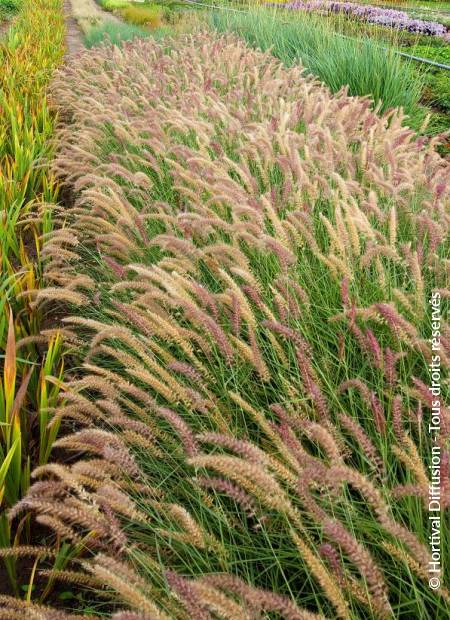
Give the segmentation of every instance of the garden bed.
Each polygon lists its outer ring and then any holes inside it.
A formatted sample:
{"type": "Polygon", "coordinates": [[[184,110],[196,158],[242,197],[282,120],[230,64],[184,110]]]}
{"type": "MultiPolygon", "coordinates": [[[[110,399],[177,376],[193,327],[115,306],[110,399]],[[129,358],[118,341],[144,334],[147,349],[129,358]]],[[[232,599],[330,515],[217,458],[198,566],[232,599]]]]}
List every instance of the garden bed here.
{"type": "Polygon", "coordinates": [[[41,518],[55,511],[59,520],[53,527],[76,547],[83,540],[83,564],[76,558],[57,578],[87,584],[117,603],[159,618],[245,617],[246,610],[289,618],[351,618],[418,617],[448,613],[447,592],[431,593],[423,576],[429,552],[422,542],[426,453],[418,419],[430,350],[425,335],[427,300],[433,289],[445,290],[446,220],[441,218],[447,168],[433,148],[404,127],[399,112],[374,113],[366,99],[331,93],[295,66],[286,69],[268,53],[253,51],[236,38],[209,33],[158,44],[150,39],[127,44],[119,55],[114,48],[101,48],[59,73],[52,92],[63,120],[58,129],[55,171],[75,197],[47,244],[49,290],[42,290],[36,301],[62,299],[72,307],[66,325],[77,328],[80,374],[66,380],[65,401],[58,414],[77,431],[55,444],[76,457],[63,467],[43,467],[23,506],[41,518]]]}
{"type": "MultiPolygon", "coordinates": [[[[450,347],[449,306],[449,165],[439,154],[440,140],[415,132],[423,121],[422,86],[413,66],[369,41],[346,40],[314,16],[285,25],[268,12],[205,14],[188,35],[150,34],[150,26],[108,46],[103,31],[91,40],[102,45],[80,54],[80,38],[60,68],[64,52],[63,6],[54,0],[27,0],[4,47],[0,47],[4,100],[0,110],[0,203],[4,215],[0,318],[2,379],[0,390],[0,555],[7,559],[9,585],[0,592],[0,616],[43,620],[108,617],[117,620],[331,620],[444,619],[450,615],[450,594],[444,584],[436,590],[429,588],[428,503],[430,453],[438,444],[444,469],[441,498],[443,549],[448,548],[450,487],[447,481],[450,347]],[[442,427],[436,437],[426,430],[434,406],[429,396],[430,300],[439,299],[441,326],[442,427]]],[[[92,19],[80,4],[78,16],[91,34],[92,19]]]]}

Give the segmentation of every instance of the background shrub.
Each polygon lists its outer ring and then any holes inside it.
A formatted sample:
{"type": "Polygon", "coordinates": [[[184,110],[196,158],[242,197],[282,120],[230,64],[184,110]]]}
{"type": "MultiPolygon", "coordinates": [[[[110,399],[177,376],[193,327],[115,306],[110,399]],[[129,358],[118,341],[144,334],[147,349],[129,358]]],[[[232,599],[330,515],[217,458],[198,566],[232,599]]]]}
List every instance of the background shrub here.
{"type": "Polygon", "coordinates": [[[91,48],[104,43],[108,45],[108,43],[120,46],[123,42],[132,40],[138,37],[144,37],[149,36],[149,33],[143,29],[133,25],[105,20],[100,24],[89,29],[84,36],[84,40],[86,47],[91,48]]]}
{"type": "Polygon", "coordinates": [[[120,9],[120,15],[128,22],[135,25],[146,26],[153,28],[156,28],[160,26],[162,22],[162,8],[156,5],[147,5],[143,6],[133,5],[120,9]]]}

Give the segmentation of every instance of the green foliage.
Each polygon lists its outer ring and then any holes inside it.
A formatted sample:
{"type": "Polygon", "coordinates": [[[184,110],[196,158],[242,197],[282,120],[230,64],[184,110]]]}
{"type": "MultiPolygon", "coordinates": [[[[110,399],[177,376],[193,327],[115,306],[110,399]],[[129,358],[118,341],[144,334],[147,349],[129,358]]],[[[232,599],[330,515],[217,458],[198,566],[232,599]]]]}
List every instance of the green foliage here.
{"type": "MultiPolygon", "coordinates": [[[[450,71],[430,66],[424,72],[425,83],[422,98],[424,102],[440,111],[450,115],[450,71]]],[[[445,64],[450,66],[450,45],[433,46],[420,44],[406,49],[405,51],[416,56],[426,58],[438,63],[445,64]]],[[[450,129],[450,116],[447,116],[446,129],[450,129]]]]}
{"type": "Polygon", "coordinates": [[[289,24],[281,22],[276,15],[265,11],[255,10],[245,14],[218,12],[212,14],[212,23],[220,31],[232,31],[243,37],[250,45],[266,50],[271,48],[274,55],[288,65],[301,62],[309,72],[317,76],[335,93],[344,86],[348,86],[349,95],[369,95],[375,102],[382,101],[382,110],[402,106],[407,113],[416,113],[422,86],[422,79],[408,62],[401,61],[392,51],[387,52],[369,39],[357,41],[340,36],[333,31],[320,17],[306,15],[300,16],[289,24]]]}
{"type": "Polygon", "coordinates": [[[100,5],[106,10],[111,11],[129,6],[130,2],[126,0],[100,0],[100,5]]]}
{"type": "MultiPolygon", "coordinates": [[[[424,100],[443,111],[450,115],[450,75],[443,72],[429,72],[426,77],[426,83],[424,91],[424,100]]],[[[447,129],[450,129],[450,116],[447,116],[447,129]]]]}
{"type": "Polygon", "coordinates": [[[162,13],[161,7],[154,5],[139,5],[133,4],[133,5],[120,9],[119,13],[124,20],[136,26],[145,26],[153,28],[157,28],[161,25],[162,13]]]}
{"type": "Polygon", "coordinates": [[[138,37],[145,37],[149,36],[149,33],[141,28],[130,24],[118,23],[107,20],[97,26],[92,27],[85,35],[85,43],[86,47],[91,48],[105,43],[109,43],[120,46],[123,42],[132,40],[138,37]]]}
{"type": "Polygon", "coordinates": [[[7,18],[13,15],[19,11],[23,0],[0,0],[0,19],[7,18]]]}
{"type": "Polygon", "coordinates": [[[403,50],[410,54],[429,59],[439,63],[446,64],[450,66],[450,45],[436,45],[418,44],[410,47],[408,50],[403,50]]]}

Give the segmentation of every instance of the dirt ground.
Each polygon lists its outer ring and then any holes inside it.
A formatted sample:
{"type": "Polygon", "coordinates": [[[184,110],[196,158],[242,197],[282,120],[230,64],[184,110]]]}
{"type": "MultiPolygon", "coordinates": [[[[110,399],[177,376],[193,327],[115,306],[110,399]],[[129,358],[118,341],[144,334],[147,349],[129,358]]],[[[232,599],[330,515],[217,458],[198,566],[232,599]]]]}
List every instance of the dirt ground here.
{"type": "Polygon", "coordinates": [[[82,33],[77,23],[72,14],[72,10],[70,0],[64,0],[64,12],[66,21],[67,35],[66,33],[67,54],[71,56],[76,54],[84,50],[83,37],[82,33]]]}

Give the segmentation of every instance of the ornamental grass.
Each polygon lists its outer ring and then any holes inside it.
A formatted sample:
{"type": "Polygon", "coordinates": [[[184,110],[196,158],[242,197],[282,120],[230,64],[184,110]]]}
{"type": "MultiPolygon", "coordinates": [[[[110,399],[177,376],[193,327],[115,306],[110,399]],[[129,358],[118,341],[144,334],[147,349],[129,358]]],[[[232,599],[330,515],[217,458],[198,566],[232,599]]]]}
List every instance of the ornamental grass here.
{"type": "MultiPolygon", "coordinates": [[[[450,328],[448,324],[448,167],[435,151],[436,141],[422,138],[404,126],[400,109],[378,114],[368,98],[349,97],[344,89],[335,95],[297,66],[288,69],[269,54],[249,49],[238,38],[201,33],[159,43],[148,39],[93,51],[59,72],[51,91],[59,114],[54,171],[72,199],[65,213],[56,213],[57,229],[46,238],[47,286],[35,294],[37,307],[60,303],[66,311],[65,338],[78,349],[81,368],[63,386],[64,398],[55,415],[74,431],[55,443],[70,456],[64,464],[45,464],[34,472],[35,484],[10,513],[12,522],[26,511],[79,551],[76,561],[51,577],[91,590],[115,605],[114,619],[312,619],[446,618],[450,609],[448,590],[428,587],[428,491],[432,448],[438,446],[444,473],[441,486],[442,519],[448,521],[448,367],[450,359],[450,328]],[[441,309],[442,432],[435,438],[427,432],[433,404],[427,386],[433,353],[430,341],[430,299],[441,309]]],[[[9,602],[10,617],[26,617],[15,603],[9,602]]],[[[38,617],[51,618],[53,612],[40,607],[38,617]]],[[[50,574],[43,561],[36,570],[50,574]]]]}

